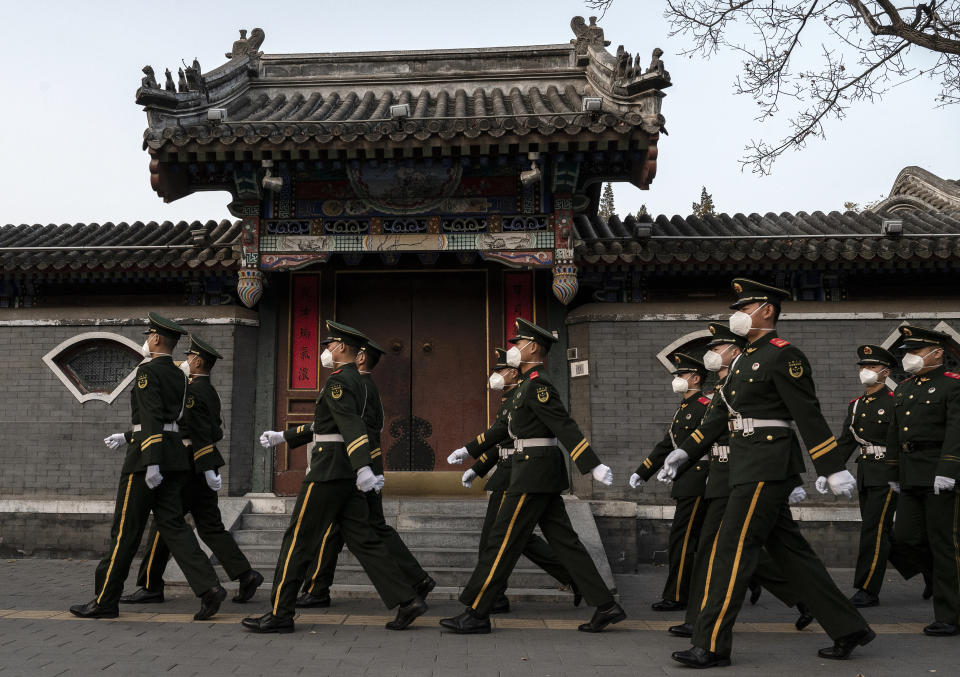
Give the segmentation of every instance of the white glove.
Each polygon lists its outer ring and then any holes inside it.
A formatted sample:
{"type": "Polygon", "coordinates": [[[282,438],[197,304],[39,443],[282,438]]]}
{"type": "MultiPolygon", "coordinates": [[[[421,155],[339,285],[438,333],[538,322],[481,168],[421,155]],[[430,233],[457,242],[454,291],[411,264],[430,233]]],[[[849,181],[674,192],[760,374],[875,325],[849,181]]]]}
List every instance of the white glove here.
{"type": "Polygon", "coordinates": [[[209,469],[204,472],[205,479],[208,486],[212,491],[217,492],[222,488],[222,478],[215,470],[209,469]]]}
{"type": "Polygon", "coordinates": [[[804,500],[807,496],[806,492],[802,486],[797,486],[791,493],[788,498],[788,504],[795,504],[800,502],[804,500]]]}
{"type": "Polygon", "coordinates": [[[603,464],[599,464],[592,469],[592,475],[595,480],[609,487],[613,482],[613,477],[612,470],[607,466],[603,464]]]}
{"type": "Polygon", "coordinates": [[[452,452],[447,458],[447,463],[456,465],[461,464],[464,460],[470,456],[469,452],[467,451],[465,447],[461,447],[452,452]]]}
{"type": "Polygon", "coordinates": [[[662,468],[658,475],[659,481],[669,481],[675,479],[678,470],[680,466],[689,460],[689,455],[683,449],[674,449],[666,458],[662,468]]]}
{"type": "Polygon", "coordinates": [[[936,476],[933,485],[935,495],[939,495],[941,491],[950,492],[954,490],[956,482],[956,480],[952,478],[941,476],[936,476]]]}
{"type": "Polygon", "coordinates": [[[154,489],[160,485],[164,477],[160,473],[158,465],[149,465],[146,470],[145,481],[149,489],[154,489]]]}
{"type": "Polygon", "coordinates": [[[376,477],[369,466],[364,466],[357,471],[356,487],[362,492],[365,493],[375,488],[377,482],[376,477]]]}
{"type": "Polygon", "coordinates": [[[631,488],[635,489],[639,487],[643,483],[643,479],[636,473],[633,473],[630,477],[628,483],[631,488]]]}
{"type": "Polygon", "coordinates": [[[385,479],[384,475],[376,475],[376,482],[375,489],[377,493],[381,493],[383,488],[385,484],[385,479]]]}
{"type": "Polygon", "coordinates": [[[897,481],[890,481],[888,483],[891,488],[895,493],[899,494],[901,491],[901,487],[899,482],[897,481]]]}
{"type": "Polygon", "coordinates": [[[815,487],[818,492],[822,494],[828,494],[827,482],[827,478],[824,476],[819,476],[815,482],[815,487]]]}
{"type": "Polygon", "coordinates": [[[107,447],[114,450],[119,449],[121,445],[126,443],[126,436],[122,433],[114,433],[105,438],[104,437],[104,442],[107,447]]]}
{"type": "Polygon", "coordinates": [[[827,477],[827,483],[833,495],[844,496],[848,498],[852,497],[853,493],[856,489],[857,483],[853,475],[848,470],[844,470],[834,473],[827,477]]]}
{"type": "Polygon", "coordinates": [[[477,474],[471,469],[467,469],[464,473],[461,480],[463,487],[470,489],[475,478],[476,480],[477,474]]]}
{"type": "Polygon", "coordinates": [[[268,430],[262,433],[259,441],[263,448],[270,448],[281,444],[285,442],[285,440],[282,432],[268,430]]]}

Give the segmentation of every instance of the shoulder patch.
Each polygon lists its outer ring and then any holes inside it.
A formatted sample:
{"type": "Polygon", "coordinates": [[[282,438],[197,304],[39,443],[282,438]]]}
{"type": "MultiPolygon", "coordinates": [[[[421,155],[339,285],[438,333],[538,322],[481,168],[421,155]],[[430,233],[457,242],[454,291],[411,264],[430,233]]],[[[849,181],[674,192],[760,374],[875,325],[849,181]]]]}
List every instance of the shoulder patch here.
{"type": "Polygon", "coordinates": [[[529,378],[531,379],[535,379],[539,377],[539,373],[538,371],[534,371],[530,373],[529,378]]]}
{"type": "Polygon", "coordinates": [[[331,385],[329,392],[332,399],[337,400],[341,398],[343,394],[343,390],[341,384],[337,383],[331,385]]]}
{"type": "Polygon", "coordinates": [[[537,389],[537,400],[541,403],[545,403],[549,401],[550,396],[549,389],[545,386],[539,386],[537,389]]]}
{"type": "Polygon", "coordinates": [[[148,385],[148,378],[146,373],[142,373],[137,377],[137,382],[138,388],[143,389],[148,385]]]}
{"type": "Polygon", "coordinates": [[[954,379],[960,380],[960,374],[952,372],[944,372],[944,376],[954,379]]]}
{"type": "Polygon", "coordinates": [[[185,405],[186,408],[193,408],[195,405],[195,399],[194,395],[191,394],[187,396],[187,397],[185,405]]]}
{"type": "Polygon", "coordinates": [[[781,348],[791,344],[786,340],[778,337],[770,340],[770,343],[775,346],[781,348]]]}
{"type": "Polygon", "coordinates": [[[706,396],[702,396],[698,398],[698,402],[704,405],[706,405],[710,404],[711,400],[707,397],[706,396]]]}

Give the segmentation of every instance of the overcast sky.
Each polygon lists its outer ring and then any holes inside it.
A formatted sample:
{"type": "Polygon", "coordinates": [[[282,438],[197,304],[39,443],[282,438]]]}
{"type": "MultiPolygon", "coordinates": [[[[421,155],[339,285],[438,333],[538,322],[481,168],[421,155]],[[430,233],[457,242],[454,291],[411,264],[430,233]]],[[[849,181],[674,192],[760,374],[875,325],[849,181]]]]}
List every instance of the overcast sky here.
{"type": "MultiPolygon", "coordinates": [[[[235,0],[229,3],[194,2],[34,2],[4,2],[2,53],[4,104],[0,109],[2,223],[43,223],[215,219],[228,218],[226,193],[199,193],[166,206],[149,187],[148,154],[140,148],[146,117],[133,100],[143,65],[152,63],[162,83],[162,70],[198,56],[204,72],[222,64],[239,28],[263,27],[267,36],[262,49],[269,53],[451,48],[564,43],[571,39],[570,18],[590,13],[579,0],[519,0],[382,2],[372,0],[275,2],[235,0]]],[[[727,53],[708,61],[678,57],[683,41],[668,38],[660,0],[618,0],[601,23],[614,51],[619,43],[645,60],[654,47],[661,47],[674,83],[662,104],[669,136],[661,137],[657,176],[648,192],[621,183],[615,190],[617,209],[623,216],[645,203],[651,213],[687,214],[705,184],[720,211],[751,213],[842,209],[844,200],[865,203],[887,194],[899,169],[914,163],[946,178],[960,178],[960,108],[934,109],[935,84],[920,80],[899,88],[879,104],[858,106],[842,124],[831,123],[826,141],[814,140],[804,152],[790,153],[778,162],[772,177],[760,177],[741,172],[737,161],[750,138],[776,139],[786,122],[776,119],[767,130],[753,121],[755,102],[731,93],[740,62],[727,53]]]]}

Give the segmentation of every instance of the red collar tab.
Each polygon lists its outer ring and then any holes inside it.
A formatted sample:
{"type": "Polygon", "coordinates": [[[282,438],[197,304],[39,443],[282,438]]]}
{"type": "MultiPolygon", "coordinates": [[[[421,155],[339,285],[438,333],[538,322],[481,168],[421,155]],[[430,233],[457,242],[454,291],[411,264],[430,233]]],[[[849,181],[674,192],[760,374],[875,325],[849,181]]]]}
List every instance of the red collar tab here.
{"type": "Polygon", "coordinates": [[[539,375],[538,371],[534,371],[529,374],[529,379],[535,379],[539,377],[539,375]]]}
{"type": "Polygon", "coordinates": [[[944,372],[944,376],[954,379],[960,380],[960,374],[952,372],[944,372]]]}
{"type": "Polygon", "coordinates": [[[334,375],[340,373],[342,370],[342,368],[341,368],[332,372],[331,375],[334,375]]]}
{"type": "Polygon", "coordinates": [[[698,398],[698,402],[704,405],[709,405],[711,401],[711,400],[705,396],[702,396],[698,398]]]}
{"type": "Polygon", "coordinates": [[[892,397],[894,396],[894,392],[892,390],[888,390],[887,393],[887,395],[892,397]]]}
{"type": "Polygon", "coordinates": [[[789,341],[782,338],[777,337],[770,340],[771,344],[779,348],[785,347],[785,346],[789,345],[789,341]]]}
{"type": "Polygon", "coordinates": [[[851,404],[861,399],[862,396],[857,396],[859,397],[854,398],[849,401],[849,404],[851,404]]]}

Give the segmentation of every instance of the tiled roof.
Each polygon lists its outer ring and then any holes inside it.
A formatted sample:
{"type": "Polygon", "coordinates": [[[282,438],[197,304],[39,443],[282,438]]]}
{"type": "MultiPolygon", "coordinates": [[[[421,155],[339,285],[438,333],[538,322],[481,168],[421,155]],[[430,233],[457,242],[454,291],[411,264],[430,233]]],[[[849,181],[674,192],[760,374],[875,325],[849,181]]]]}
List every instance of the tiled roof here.
{"type": "Polygon", "coordinates": [[[31,271],[64,272],[83,271],[218,270],[238,269],[240,262],[239,243],[241,230],[240,221],[201,222],[125,223],[41,225],[7,225],[0,227],[0,272],[9,273],[31,271]],[[4,251],[4,248],[16,248],[24,251],[4,251]]]}
{"type": "Polygon", "coordinates": [[[912,260],[960,262],[960,212],[912,211],[893,214],[868,212],[814,212],[720,215],[703,217],[658,216],[654,221],[638,221],[631,215],[624,219],[578,216],[574,220],[574,245],[577,258],[581,263],[603,265],[627,263],[646,268],[661,266],[719,266],[749,263],[779,265],[799,264],[842,265],[857,262],[870,262],[889,265],[912,260]],[[904,237],[897,239],[879,237],[884,219],[902,219],[904,237]]]}
{"type": "Polygon", "coordinates": [[[944,179],[918,166],[907,166],[899,173],[892,187],[888,197],[877,203],[873,208],[879,211],[898,213],[905,211],[918,209],[925,210],[960,211],[960,181],[944,179]]]}

